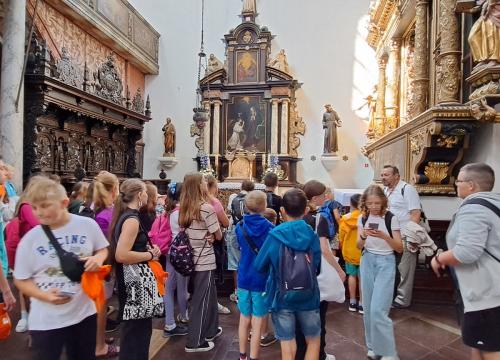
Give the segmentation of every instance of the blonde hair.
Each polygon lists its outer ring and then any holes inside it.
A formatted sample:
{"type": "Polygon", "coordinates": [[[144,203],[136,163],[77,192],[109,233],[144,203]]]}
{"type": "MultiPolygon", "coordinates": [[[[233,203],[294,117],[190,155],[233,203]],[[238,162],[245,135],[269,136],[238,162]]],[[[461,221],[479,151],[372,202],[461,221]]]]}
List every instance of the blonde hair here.
{"type": "Polygon", "coordinates": [[[112,205],[114,200],[113,197],[113,192],[118,190],[119,186],[119,182],[117,176],[109,172],[105,171],[101,171],[94,179],[93,199],[94,203],[94,208],[96,213],[112,205]]]}
{"type": "Polygon", "coordinates": [[[371,185],[367,188],[366,188],[361,197],[360,204],[360,209],[364,218],[369,217],[369,210],[366,205],[366,202],[369,196],[374,196],[379,197],[382,201],[381,215],[384,215],[386,213],[388,206],[388,199],[379,185],[371,185]]]}
{"type": "Polygon", "coordinates": [[[262,191],[258,190],[254,190],[250,192],[245,196],[245,203],[247,207],[248,210],[252,213],[261,213],[265,211],[267,204],[266,194],[262,191]]]}
{"type": "Polygon", "coordinates": [[[196,173],[186,174],[183,181],[183,186],[180,200],[179,223],[180,226],[185,228],[189,227],[194,220],[200,220],[201,218],[200,209],[202,204],[206,202],[206,198],[207,194],[202,190],[203,175],[196,173]]]}
{"type": "Polygon", "coordinates": [[[35,204],[40,203],[46,201],[60,201],[68,199],[66,191],[64,187],[60,184],[55,181],[43,176],[34,176],[29,182],[27,189],[27,199],[31,204],[35,204]]]}

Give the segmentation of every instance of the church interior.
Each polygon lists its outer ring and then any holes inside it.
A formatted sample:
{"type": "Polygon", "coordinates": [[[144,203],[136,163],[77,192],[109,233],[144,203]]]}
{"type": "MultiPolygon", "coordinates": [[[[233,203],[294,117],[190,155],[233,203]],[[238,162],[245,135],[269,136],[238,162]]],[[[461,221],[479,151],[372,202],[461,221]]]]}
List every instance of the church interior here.
{"type": "MultiPolygon", "coordinates": [[[[298,0],[217,1],[133,0],[0,0],[0,160],[13,166],[16,175],[13,182],[19,193],[34,174],[57,175],[68,192],[79,181],[90,181],[103,169],[121,179],[140,178],[156,185],[161,196],[170,184],[182,181],[187,173],[200,172],[218,179],[218,198],[225,207],[231,194],[238,193],[243,181],[254,180],[257,189],[264,189],[263,179],[268,173],[277,174],[279,195],[314,178],[329,187],[344,211],[349,212],[349,198],[373,184],[383,185],[381,174],[387,164],[398,167],[401,179],[415,188],[430,226],[430,236],[439,249],[447,249],[446,233],[453,216],[461,204],[456,185],[460,168],[467,163],[484,162],[500,175],[500,6],[497,1],[439,0],[318,0],[306,2],[298,0]]],[[[469,350],[461,341],[461,330],[456,318],[456,292],[451,276],[437,278],[432,271],[429,257],[420,256],[416,264],[412,306],[391,312],[400,359],[469,359],[469,350]]],[[[183,341],[161,337],[162,319],[154,319],[150,359],[235,359],[238,355],[238,309],[228,298],[233,278],[228,272],[225,284],[218,288],[220,302],[232,311],[218,318],[225,332],[215,351],[200,355],[185,354],[183,341]]],[[[339,359],[366,359],[362,317],[348,312],[343,304],[334,304],[327,313],[327,349],[339,359]]],[[[13,333],[7,341],[0,341],[0,358],[7,360],[30,358],[27,333],[13,333]]],[[[277,358],[281,351],[277,344],[261,350],[261,359],[277,358]]],[[[492,191],[500,191],[500,181],[492,191]]]]}

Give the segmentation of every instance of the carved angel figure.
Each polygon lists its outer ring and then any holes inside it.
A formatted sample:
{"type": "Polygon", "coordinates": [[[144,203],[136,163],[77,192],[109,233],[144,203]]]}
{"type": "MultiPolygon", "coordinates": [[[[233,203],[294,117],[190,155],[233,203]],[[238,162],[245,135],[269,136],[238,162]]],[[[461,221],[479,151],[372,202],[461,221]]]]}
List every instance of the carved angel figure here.
{"type": "Polygon", "coordinates": [[[286,73],[289,73],[289,67],[284,49],[281,49],[277,56],[269,62],[269,66],[273,67],[286,73]]]}

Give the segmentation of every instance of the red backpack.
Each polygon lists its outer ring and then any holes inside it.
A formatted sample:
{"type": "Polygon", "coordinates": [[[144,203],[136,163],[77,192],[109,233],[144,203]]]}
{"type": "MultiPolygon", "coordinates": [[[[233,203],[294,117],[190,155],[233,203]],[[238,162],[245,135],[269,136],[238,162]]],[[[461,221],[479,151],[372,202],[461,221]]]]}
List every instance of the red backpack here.
{"type": "MultiPolygon", "coordinates": [[[[152,225],[151,229],[148,234],[152,243],[156,245],[160,248],[162,254],[167,254],[170,248],[172,241],[172,232],[169,219],[171,217],[167,214],[162,214],[155,219],[152,225]]],[[[178,211],[177,209],[173,211],[178,211]]]]}

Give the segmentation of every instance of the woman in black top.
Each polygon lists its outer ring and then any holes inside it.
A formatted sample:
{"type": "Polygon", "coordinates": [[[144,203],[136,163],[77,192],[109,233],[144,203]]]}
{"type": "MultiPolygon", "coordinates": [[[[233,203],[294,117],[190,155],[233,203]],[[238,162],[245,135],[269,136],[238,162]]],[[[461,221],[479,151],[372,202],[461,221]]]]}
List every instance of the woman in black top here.
{"type": "Polygon", "coordinates": [[[155,277],[147,262],[156,259],[160,256],[160,249],[156,246],[150,246],[147,233],[140,223],[138,211],[147,200],[146,186],[140,179],[129,179],[124,181],[120,187],[120,192],[114,208],[113,219],[110,230],[112,252],[116,266],[116,276],[118,284],[119,312],[119,317],[122,322],[120,360],[148,360],[149,345],[152,332],[152,317],[159,316],[163,313],[163,300],[159,293],[155,277]]]}

